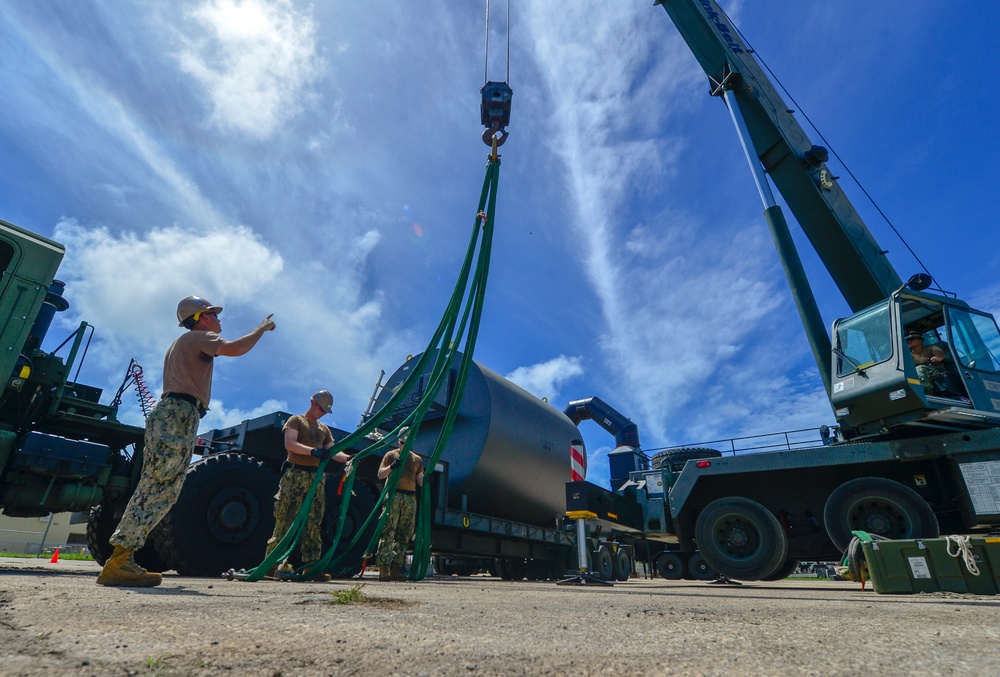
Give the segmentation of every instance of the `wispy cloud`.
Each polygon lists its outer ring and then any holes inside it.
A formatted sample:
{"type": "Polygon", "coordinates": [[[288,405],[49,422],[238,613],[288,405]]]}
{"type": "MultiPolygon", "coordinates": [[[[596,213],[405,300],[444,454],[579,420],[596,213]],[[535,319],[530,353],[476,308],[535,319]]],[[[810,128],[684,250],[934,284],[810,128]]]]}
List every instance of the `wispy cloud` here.
{"type": "MultiPolygon", "coordinates": [[[[574,230],[586,247],[583,261],[599,301],[606,328],[601,337],[605,372],[620,379],[610,396],[640,420],[651,437],[661,438],[677,427],[669,422],[733,361],[739,362],[756,325],[777,308],[771,248],[764,228],[733,223],[709,226],[681,209],[658,208],[657,221],[634,219],[636,189],[650,187],[679,171],[684,143],[662,132],[666,120],[689,108],[696,78],[684,61],[668,59],[678,43],[663,37],[663,27],[651,28],[647,14],[621,5],[601,8],[603,21],[595,27],[586,24],[587,9],[578,15],[539,3],[531,6],[529,23],[537,45],[536,64],[551,92],[555,109],[548,123],[555,133],[554,151],[563,159],[568,202],[575,207],[574,230]],[[679,93],[676,97],[664,96],[664,91],[679,93]],[[730,246],[735,237],[740,247],[730,246]]],[[[681,197],[664,187],[659,200],[681,197]]],[[[757,366],[752,362],[743,368],[753,371],[757,366]]]]}
{"type": "Polygon", "coordinates": [[[303,108],[316,94],[309,88],[323,72],[324,61],[318,56],[315,37],[316,27],[310,17],[296,11],[291,0],[209,0],[192,9],[188,15],[204,30],[201,36],[187,36],[185,47],[177,55],[182,69],[201,84],[212,105],[210,121],[220,129],[238,131],[256,138],[266,138],[303,108]]]}
{"type": "Polygon", "coordinates": [[[545,398],[552,402],[558,402],[563,386],[584,373],[581,357],[561,355],[545,362],[527,366],[523,366],[506,375],[507,379],[540,398],[545,398]]]}

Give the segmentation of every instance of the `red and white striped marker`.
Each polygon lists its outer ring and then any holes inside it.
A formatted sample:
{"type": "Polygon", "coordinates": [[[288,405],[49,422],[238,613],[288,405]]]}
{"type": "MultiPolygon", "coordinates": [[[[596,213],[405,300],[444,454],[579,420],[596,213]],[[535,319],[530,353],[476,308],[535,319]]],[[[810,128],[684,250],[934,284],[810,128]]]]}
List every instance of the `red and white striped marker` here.
{"type": "Polygon", "coordinates": [[[571,481],[581,481],[585,480],[586,472],[586,456],[584,448],[582,444],[573,444],[570,449],[571,473],[571,481]]]}

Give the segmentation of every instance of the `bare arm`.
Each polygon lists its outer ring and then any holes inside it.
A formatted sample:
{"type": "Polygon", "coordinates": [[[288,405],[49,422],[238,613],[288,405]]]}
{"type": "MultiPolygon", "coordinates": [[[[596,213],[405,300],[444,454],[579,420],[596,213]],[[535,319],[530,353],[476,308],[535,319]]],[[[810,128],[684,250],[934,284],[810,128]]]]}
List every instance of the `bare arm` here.
{"type": "Polygon", "coordinates": [[[276,325],[271,319],[272,315],[268,315],[257,327],[248,334],[238,339],[231,341],[223,341],[218,347],[216,355],[235,357],[242,356],[251,350],[257,343],[265,332],[274,330],[276,325]]]}
{"type": "Polygon", "coordinates": [[[380,481],[386,479],[392,472],[391,464],[398,456],[390,459],[390,453],[387,453],[383,458],[377,473],[377,477],[380,481]]]}

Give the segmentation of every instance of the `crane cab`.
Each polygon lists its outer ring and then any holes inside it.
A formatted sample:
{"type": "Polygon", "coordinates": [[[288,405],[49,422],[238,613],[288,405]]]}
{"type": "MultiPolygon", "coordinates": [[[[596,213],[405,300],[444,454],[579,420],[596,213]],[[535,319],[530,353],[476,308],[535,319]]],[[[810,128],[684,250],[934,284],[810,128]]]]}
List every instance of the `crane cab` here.
{"type": "Polygon", "coordinates": [[[920,427],[955,430],[1000,427],[1000,332],[993,316],[973,309],[958,299],[904,287],[886,300],[834,323],[832,336],[831,397],[836,416],[847,438],[888,433],[899,426],[920,427]]]}

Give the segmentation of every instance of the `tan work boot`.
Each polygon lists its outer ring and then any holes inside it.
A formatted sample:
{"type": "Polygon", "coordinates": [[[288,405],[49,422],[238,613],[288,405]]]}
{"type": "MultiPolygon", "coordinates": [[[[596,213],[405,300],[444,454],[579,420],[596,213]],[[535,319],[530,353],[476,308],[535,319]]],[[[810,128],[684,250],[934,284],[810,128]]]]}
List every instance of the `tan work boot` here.
{"type": "Polygon", "coordinates": [[[383,582],[392,581],[390,567],[387,565],[379,565],[378,580],[383,582]]]}
{"type": "Polygon", "coordinates": [[[134,550],[116,545],[112,554],[105,564],[97,579],[98,585],[113,586],[144,587],[151,587],[159,585],[162,581],[162,574],[149,572],[136,564],[134,560],[134,550]]]}
{"type": "Polygon", "coordinates": [[[390,566],[389,569],[389,580],[394,581],[406,581],[407,579],[406,575],[402,571],[401,567],[397,566],[390,566]]]}

